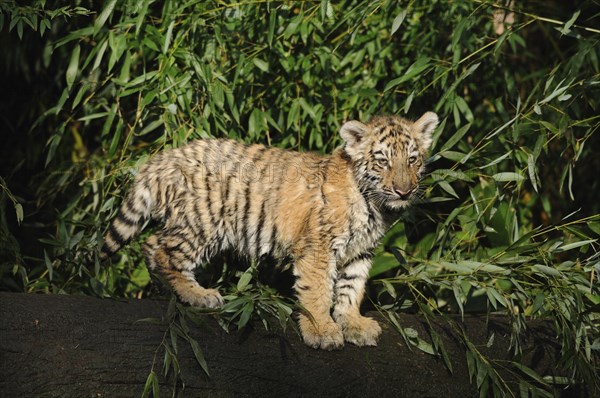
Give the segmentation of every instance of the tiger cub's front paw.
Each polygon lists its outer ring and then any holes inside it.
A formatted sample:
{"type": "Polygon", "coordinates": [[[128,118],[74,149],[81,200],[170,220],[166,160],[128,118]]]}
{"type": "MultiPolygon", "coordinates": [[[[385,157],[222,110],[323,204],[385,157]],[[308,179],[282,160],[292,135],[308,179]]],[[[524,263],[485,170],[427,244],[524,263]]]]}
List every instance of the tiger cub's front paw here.
{"type": "Polygon", "coordinates": [[[215,289],[208,289],[198,286],[193,286],[179,293],[181,300],[189,304],[194,307],[212,309],[219,309],[224,305],[224,301],[220,293],[215,289]]]}
{"type": "Polygon", "coordinates": [[[358,346],[376,346],[377,342],[382,330],[378,322],[371,318],[361,316],[357,317],[353,317],[346,319],[342,322],[342,329],[345,341],[358,346]]]}
{"type": "Polygon", "coordinates": [[[332,320],[320,323],[311,320],[302,314],[299,319],[299,325],[304,342],[309,346],[316,349],[323,349],[328,350],[341,349],[344,344],[344,336],[340,326],[332,320]]]}

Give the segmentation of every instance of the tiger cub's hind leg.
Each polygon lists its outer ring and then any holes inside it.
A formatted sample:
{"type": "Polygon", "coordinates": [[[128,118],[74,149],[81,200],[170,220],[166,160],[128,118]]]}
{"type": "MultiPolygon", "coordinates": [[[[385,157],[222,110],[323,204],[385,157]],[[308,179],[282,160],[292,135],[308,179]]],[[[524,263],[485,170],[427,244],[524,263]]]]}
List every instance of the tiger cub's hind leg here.
{"type": "Polygon", "coordinates": [[[224,302],[222,297],[216,289],[208,289],[203,287],[196,281],[194,273],[198,258],[203,249],[203,245],[197,239],[188,237],[181,231],[170,232],[164,231],[158,234],[150,236],[145,243],[143,249],[150,269],[155,270],[164,276],[169,282],[181,301],[196,307],[207,308],[221,308],[224,302]]]}

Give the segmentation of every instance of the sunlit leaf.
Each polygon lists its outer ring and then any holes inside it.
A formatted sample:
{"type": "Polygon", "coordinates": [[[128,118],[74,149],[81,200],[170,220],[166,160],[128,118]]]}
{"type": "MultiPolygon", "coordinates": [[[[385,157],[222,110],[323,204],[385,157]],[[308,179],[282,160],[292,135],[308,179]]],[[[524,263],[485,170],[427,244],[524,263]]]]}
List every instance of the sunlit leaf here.
{"type": "Polygon", "coordinates": [[[495,174],[491,177],[498,182],[506,182],[515,181],[519,182],[524,180],[525,178],[520,174],[513,172],[503,172],[495,174]]]}
{"type": "Polygon", "coordinates": [[[66,80],[69,91],[70,90],[75,81],[78,73],[79,67],[79,59],[81,47],[77,45],[71,54],[69,65],[66,71],[66,80]]]}
{"type": "Polygon", "coordinates": [[[440,150],[441,151],[447,150],[453,147],[460,141],[469,130],[471,126],[470,122],[469,124],[466,125],[457,130],[442,146],[440,150]]]}
{"type": "Polygon", "coordinates": [[[393,35],[399,29],[407,14],[407,10],[403,9],[393,20],[390,34],[393,35]]]}
{"type": "Polygon", "coordinates": [[[109,0],[105,5],[103,10],[98,15],[94,23],[94,35],[97,34],[104,25],[109,17],[112,13],[118,0],[109,0]]]}
{"type": "Polygon", "coordinates": [[[385,86],[384,91],[387,91],[409,80],[422,73],[426,69],[430,66],[430,58],[424,57],[420,58],[407,69],[402,76],[392,80],[385,86]]]}

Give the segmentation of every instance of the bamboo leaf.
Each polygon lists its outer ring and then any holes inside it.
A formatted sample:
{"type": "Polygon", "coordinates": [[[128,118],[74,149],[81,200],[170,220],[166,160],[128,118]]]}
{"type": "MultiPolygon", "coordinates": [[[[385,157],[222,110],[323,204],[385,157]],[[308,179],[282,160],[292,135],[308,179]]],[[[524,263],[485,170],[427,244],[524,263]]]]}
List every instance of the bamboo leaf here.
{"type": "Polygon", "coordinates": [[[237,285],[237,289],[238,291],[242,291],[246,290],[249,284],[249,283],[252,279],[252,274],[250,269],[245,272],[242,275],[238,281],[237,285]]]}
{"type": "Polygon", "coordinates": [[[535,167],[535,160],[533,154],[528,154],[528,172],[530,180],[533,186],[535,191],[538,192],[538,187],[536,174],[535,167]]]}
{"type": "Polygon", "coordinates": [[[14,206],[16,214],[16,218],[17,222],[19,225],[22,223],[24,216],[23,207],[20,203],[16,202],[15,201],[14,206]]]}
{"type": "Polygon", "coordinates": [[[392,25],[390,34],[393,35],[399,29],[407,14],[407,10],[403,9],[394,19],[392,25]]]}
{"type": "Polygon", "coordinates": [[[543,378],[535,371],[532,369],[521,363],[516,362],[512,362],[513,367],[514,366],[530,377],[537,382],[541,384],[545,385],[547,384],[543,378]]]}
{"type": "Polygon", "coordinates": [[[93,34],[96,35],[104,25],[109,17],[112,13],[118,0],[110,0],[105,6],[96,19],[94,23],[93,34]]]}
{"type": "Polygon", "coordinates": [[[142,398],[146,398],[150,396],[150,394],[151,390],[153,394],[153,398],[157,398],[161,395],[155,395],[154,389],[154,385],[158,382],[156,375],[154,371],[151,371],[148,376],[142,393],[142,398]]]}
{"type": "Polygon", "coordinates": [[[78,73],[79,63],[80,51],[80,47],[81,46],[77,45],[72,52],[70,60],[69,65],[66,72],[66,79],[68,90],[71,90],[72,86],[74,83],[78,73]]]}
{"type": "Polygon", "coordinates": [[[148,11],[149,5],[153,0],[143,0],[143,2],[140,9],[138,13],[138,16],[136,22],[136,26],[135,35],[138,36],[148,11]]]}
{"type": "Polygon", "coordinates": [[[171,21],[167,29],[162,50],[163,54],[166,54],[168,50],[171,43],[173,30],[175,24],[175,20],[174,20],[172,21],[171,21]]]}
{"type": "Polygon", "coordinates": [[[391,81],[385,86],[384,91],[385,92],[409,80],[418,75],[422,76],[422,72],[430,66],[430,58],[422,57],[412,64],[403,75],[391,81]]]}
{"type": "Polygon", "coordinates": [[[583,246],[588,245],[597,241],[597,239],[589,239],[591,240],[586,240],[575,242],[568,244],[559,246],[555,251],[559,252],[563,252],[577,248],[579,248],[583,246]]]}
{"type": "Polygon", "coordinates": [[[187,335],[187,339],[191,347],[194,354],[195,359],[202,369],[207,376],[210,376],[208,368],[207,363],[199,346],[196,340],[188,336],[187,335]]]}
{"type": "Polygon", "coordinates": [[[267,62],[264,61],[258,58],[253,58],[253,60],[252,60],[255,66],[256,66],[261,70],[264,72],[268,72],[269,67],[267,62]]]}
{"type": "Polygon", "coordinates": [[[447,140],[445,144],[441,147],[440,152],[447,150],[451,148],[459,142],[469,130],[471,126],[471,123],[470,123],[466,125],[457,130],[453,136],[449,139],[447,140]]]}
{"type": "Polygon", "coordinates": [[[500,173],[495,174],[491,177],[496,181],[501,182],[506,182],[515,181],[519,182],[524,180],[525,178],[521,175],[517,173],[513,172],[502,172],[500,173]]]}
{"type": "Polygon", "coordinates": [[[459,198],[459,196],[449,183],[445,181],[442,180],[438,182],[438,185],[446,192],[452,196],[456,198],[459,198]]]}
{"type": "Polygon", "coordinates": [[[549,276],[560,277],[562,276],[562,273],[556,269],[544,265],[536,264],[531,267],[534,272],[549,276]]]}
{"type": "Polygon", "coordinates": [[[571,32],[571,28],[577,19],[581,12],[581,10],[577,10],[567,22],[565,22],[564,26],[561,28],[557,28],[557,29],[562,35],[566,35],[570,33],[571,32]]]}

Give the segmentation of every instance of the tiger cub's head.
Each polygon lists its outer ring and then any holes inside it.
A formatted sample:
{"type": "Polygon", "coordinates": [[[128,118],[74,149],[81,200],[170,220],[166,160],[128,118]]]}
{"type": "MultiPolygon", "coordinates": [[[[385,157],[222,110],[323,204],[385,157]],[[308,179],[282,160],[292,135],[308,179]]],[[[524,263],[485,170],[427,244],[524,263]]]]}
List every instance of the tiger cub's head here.
{"type": "Polygon", "coordinates": [[[432,133],[438,124],[438,116],[432,112],[426,112],[418,121],[412,122],[397,116],[381,116],[375,117],[366,124],[356,121],[346,122],[342,127],[340,133],[345,143],[344,149],[354,165],[359,184],[365,195],[379,205],[383,205],[391,209],[399,209],[409,204],[410,200],[414,198],[417,193],[427,153],[432,141],[432,133]]]}

